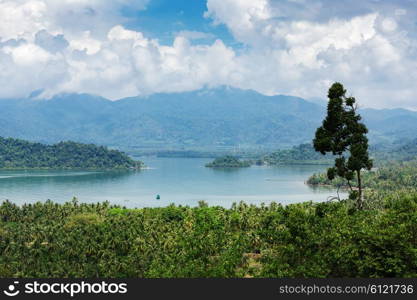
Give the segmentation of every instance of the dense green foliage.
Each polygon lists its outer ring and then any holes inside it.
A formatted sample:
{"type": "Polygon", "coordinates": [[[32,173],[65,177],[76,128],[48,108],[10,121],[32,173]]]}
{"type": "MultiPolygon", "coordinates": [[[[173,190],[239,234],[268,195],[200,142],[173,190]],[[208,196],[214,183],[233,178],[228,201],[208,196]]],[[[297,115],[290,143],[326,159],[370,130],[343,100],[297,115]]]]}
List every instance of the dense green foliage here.
{"type": "Polygon", "coordinates": [[[332,156],[324,156],[316,152],[311,144],[300,144],[302,145],[295,146],[290,149],[283,150],[279,150],[267,155],[256,161],[257,164],[261,165],[265,164],[266,165],[296,164],[328,164],[332,162],[332,156]]]}
{"type": "MultiPolygon", "coordinates": [[[[406,194],[413,194],[417,193],[417,161],[410,161],[406,162],[391,162],[385,163],[378,168],[364,172],[362,180],[364,189],[364,203],[365,207],[375,209],[383,206],[385,197],[391,197],[399,192],[406,194]]],[[[308,179],[307,183],[314,186],[321,185],[327,185],[347,189],[348,185],[347,181],[339,177],[331,181],[328,179],[326,174],[314,174],[308,179]]],[[[351,183],[355,185],[355,180],[351,183]]]]}
{"type": "Polygon", "coordinates": [[[251,164],[251,162],[246,160],[242,161],[237,158],[236,157],[227,155],[228,156],[223,156],[215,159],[211,162],[206,164],[205,166],[207,167],[214,168],[228,168],[245,167],[249,167],[251,164]]]}
{"type": "MultiPolygon", "coordinates": [[[[390,162],[385,164],[378,168],[363,173],[363,186],[365,189],[377,191],[387,191],[394,192],[399,189],[417,189],[417,161],[409,161],[407,162],[390,162]]],[[[314,174],[308,179],[307,183],[313,185],[331,185],[336,187],[339,186],[347,187],[348,185],[347,181],[341,177],[334,180],[329,180],[326,174],[314,174]]],[[[352,184],[356,184],[354,180],[352,184]]]]}
{"type": "Polygon", "coordinates": [[[135,161],[125,154],[116,150],[110,150],[102,146],[97,146],[90,144],[83,144],[72,142],[63,142],[53,145],[47,145],[10,138],[4,138],[0,137],[0,168],[41,168],[64,169],[74,168],[91,169],[115,169],[140,168],[143,163],[135,161]]]}
{"type": "Polygon", "coordinates": [[[101,204],[79,204],[75,201],[63,205],[50,202],[24,205],[20,207],[5,201],[0,207],[0,277],[7,277],[332,277],[417,277],[417,193],[385,196],[383,208],[376,210],[358,210],[348,203],[342,202],[318,203],[306,203],[284,206],[273,203],[268,206],[259,206],[240,204],[228,209],[220,207],[209,207],[202,203],[199,207],[170,206],[162,208],[128,209],[101,204]]]}
{"type": "Polygon", "coordinates": [[[364,123],[360,122],[361,117],[356,110],[356,99],[353,97],[346,97],[346,91],[341,83],[336,82],[329,88],[328,95],[329,100],[327,108],[327,115],[323,121],[323,124],[316,131],[315,137],[313,141],[314,149],[322,154],[331,153],[336,156],[334,166],[327,170],[327,176],[329,180],[333,180],[337,176],[346,179],[350,188],[350,198],[356,199],[358,208],[363,208],[361,170],[363,169],[370,170],[374,164],[369,157],[368,148],[368,139],[366,136],[368,130],[364,123]],[[350,183],[355,177],[357,184],[357,190],[354,191],[350,183]],[[348,157],[344,156],[347,152],[348,157]]]}

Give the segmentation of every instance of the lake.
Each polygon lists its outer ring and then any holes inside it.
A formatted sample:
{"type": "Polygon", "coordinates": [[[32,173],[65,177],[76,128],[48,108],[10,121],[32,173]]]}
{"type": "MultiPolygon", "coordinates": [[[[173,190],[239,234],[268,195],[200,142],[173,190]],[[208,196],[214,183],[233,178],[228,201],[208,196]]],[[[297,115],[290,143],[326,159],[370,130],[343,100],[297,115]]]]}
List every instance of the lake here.
{"type": "Polygon", "coordinates": [[[336,194],[335,189],[323,188],[312,188],[304,183],[312,173],[324,171],[326,166],[308,165],[282,166],[274,167],[255,166],[249,168],[227,169],[210,169],[203,166],[212,159],[204,158],[165,158],[143,157],[142,159],[150,169],[138,171],[112,171],[106,172],[72,171],[0,171],[0,201],[7,199],[18,204],[41,201],[49,199],[60,203],[69,201],[76,196],[80,202],[99,202],[107,200],[114,204],[130,207],[146,207],[165,206],[171,203],[194,206],[202,199],[211,205],[220,205],[229,208],[233,202],[243,201],[256,204],[274,202],[285,204],[308,201],[325,201],[327,197],[336,194]],[[160,200],[156,200],[156,195],[160,195],[160,200]]]}

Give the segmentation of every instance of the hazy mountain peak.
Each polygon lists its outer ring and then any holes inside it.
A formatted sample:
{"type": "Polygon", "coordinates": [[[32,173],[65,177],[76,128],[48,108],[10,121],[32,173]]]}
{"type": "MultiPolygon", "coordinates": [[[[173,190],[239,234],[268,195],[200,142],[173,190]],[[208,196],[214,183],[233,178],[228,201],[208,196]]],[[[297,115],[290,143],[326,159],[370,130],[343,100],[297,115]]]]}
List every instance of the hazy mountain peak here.
{"type": "MultiPolygon", "coordinates": [[[[231,147],[238,145],[249,148],[266,148],[275,149],[310,142],[325,113],[325,107],[307,101],[301,98],[285,95],[266,96],[251,90],[244,90],[226,86],[220,86],[187,92],[155,94],[145,97],[124,98],[114,102],[98,96],[86,94],[60,94],[47,101],[34,101],[30,99],[19,101],[0,101],[0,110],[8,112],[0,116],[0,136],[15,137],[34,141],[53,142],[68,140],[109,145],[109,146],[160,149],[231,147]]],[[[417,112],[408,111],[403,109],[389,110],[362,109],[361,113],[370,130],[370,142],[389,141],[404,137],[416,138],[417,126],[417,112]]]]}

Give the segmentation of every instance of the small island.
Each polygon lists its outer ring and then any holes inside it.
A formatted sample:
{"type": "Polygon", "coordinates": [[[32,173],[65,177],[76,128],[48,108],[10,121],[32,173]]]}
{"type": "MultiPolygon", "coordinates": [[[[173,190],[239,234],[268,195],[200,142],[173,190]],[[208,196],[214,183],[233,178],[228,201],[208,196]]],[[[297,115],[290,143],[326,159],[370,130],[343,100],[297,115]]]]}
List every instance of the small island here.
{"type": "Polygon", "coordinates": [[[206,164],[205,166],[211,168],[232,168],[249,167],[251,166],[251,162],[247,160],[239,160],[238,158],[228,155],[220,157],[219,157],[215,159],[215,160],[211,162],[206,164]]]}
{"type": "Polygon", "coordinates": [[[17,139],[0,137],[0,169],[92,169],[96,170],[117,169],[140,169],[145,166],[141,161],[135,161],[126,154],[117,150],[111,150],[103,146],[97,146],[93,144],[83,144],[70,141],[62,142],[52,145],[48,145],[17,139]]]}

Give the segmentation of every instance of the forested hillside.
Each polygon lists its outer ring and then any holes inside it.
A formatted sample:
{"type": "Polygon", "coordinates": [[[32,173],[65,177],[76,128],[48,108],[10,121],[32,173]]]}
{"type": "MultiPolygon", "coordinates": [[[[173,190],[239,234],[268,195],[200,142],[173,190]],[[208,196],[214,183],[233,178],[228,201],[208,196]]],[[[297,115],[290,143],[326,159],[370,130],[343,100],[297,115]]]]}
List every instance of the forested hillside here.
{"type": "MultiPolygon", "coordinates": [[[[310,142],[325,112],[325,107],[296,97],[282,95],[266,96],[250,90],[243,90],[225,87],[188,92],[165,94],[154,94],[147,97],[126,98],[116,101],[85,94],[70,94],[58,95],[49,100],[33,99],[0,99],[0,110],[7,113],[0,115],[0,136],[10,136],[38,142],[56,143],[62,140],[72,140],[78,142],[114,146],[124,150],[144,150],[148,151],[185,150],[241,149],[264,150],[280,149],[310,142]]],[[[360,112],[370,131],[370,143],[391,143],[399,139],[414,138],[417,131],[417,112],[408,111],[403,109],[385,110],[361,109],[360,112]]]]}
{"type": "Polygon", "coordinates": [[[140,168],[143,163],[135,161],[125,154],[116,150],[110,150],[105,147],[88,144],[83,144],[72,142],[63,142],[53,145],[46,145],[39,143],[34,143],[17,139],[0,137],[0,168],[41,168],[64,169],[78,168],[89,169],[115,169],[140,168]]]}
{"type": "Polygon", "coordinates": [[[417,158],[417,137],[416,139],[406,142],[401,143],[401,144],[391,148],[384,151],[376,151],[375,156],[380,160],[392,160],[407,161],[416,160],[417,158]]]}
{"type": "Polygon", "coordinates": [[[257,161],[257,164],[275,165],[286,164],[307,164],[305,163],[314,164],[328,164],[332,162],[333,156],[329,155],[323,155],[320,153],[315,151],[311,144],[300,144],[302,145],[295,146],[290,149],[278,150],[270,154],[263,157],[257,161]]]}

